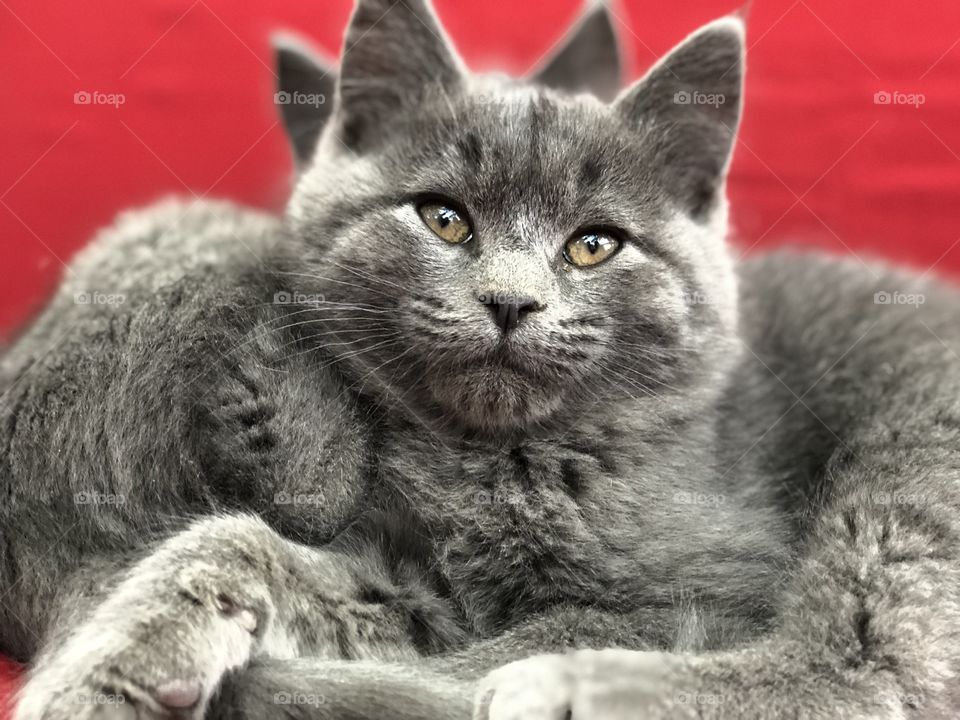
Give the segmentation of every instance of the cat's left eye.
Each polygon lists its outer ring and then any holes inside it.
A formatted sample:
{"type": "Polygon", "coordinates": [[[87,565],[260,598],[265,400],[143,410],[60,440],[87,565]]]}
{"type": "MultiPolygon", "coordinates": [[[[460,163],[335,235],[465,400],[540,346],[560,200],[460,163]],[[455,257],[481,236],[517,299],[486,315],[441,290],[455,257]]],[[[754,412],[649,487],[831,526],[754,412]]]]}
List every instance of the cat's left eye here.
{"type": "Polygon", "coordinates": [[[425,223],[438,237],[451,244],[462,244],[471,240],[473,236],[473,228],[465,212],[455,207],[450,203],[439,200],[429,200],[418,205],[419,214],[425,223]]]}
{"type": "Polygon", "coordinates": [[[567,241],[563,254],[566,261],[578,267],[587,267],[597,265],[607,260],[617,253],[621,246],[621,241],[606,233],[590,231],[576,236],[567,241]]]}

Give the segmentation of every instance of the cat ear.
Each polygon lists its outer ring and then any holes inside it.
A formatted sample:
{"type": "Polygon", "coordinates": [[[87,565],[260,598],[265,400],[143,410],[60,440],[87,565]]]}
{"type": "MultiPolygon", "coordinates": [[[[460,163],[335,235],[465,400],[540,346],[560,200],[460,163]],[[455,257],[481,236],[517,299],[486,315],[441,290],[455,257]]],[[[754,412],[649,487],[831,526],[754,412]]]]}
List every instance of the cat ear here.
{"type": "Polygon", "coordinates": [[[692,217],[699,218],[710,212],[722,190],[741,113],[744,67],[745,27],[740,18],[728,17],[709,24],[694,33],[661,60],[640,80],[617,99],[615,109],[633,126],[647,134],[654,146],[654,156],[651,161],[662,175],[667,190],[692,217]]]}
{"type": "Polygon", "coordinates": [[[444,34],[427,0],[359,0],[348,28],[341,65],[337,121],[340,138],[351,149],[362,151],[382,138],[399,115],[417,106],[432,92],[455,93],[461,86],[464,76],[461,63],[444,34]]]}
{"type": "Polygon", "coordinates": [[[337,76],[331,64],[321,58],[301,41],[289,35],[277,34],[272,39],[275,56],[277,83],[274,100],[279,109],[298,166],[305,165],[311,159],[319,137],[333,109],[336,90],[337,76]]]}
{"type": "Polygon", "coordinates": [[[533,81],[551,88],[571,92],[590,92],[605,101],[613,100],[620,88],[622,76],[620,51],[610,12],[605,2],[601,0],[592,0],[592,5],[560,44],[560,48],[530,75],[533,81]]]}

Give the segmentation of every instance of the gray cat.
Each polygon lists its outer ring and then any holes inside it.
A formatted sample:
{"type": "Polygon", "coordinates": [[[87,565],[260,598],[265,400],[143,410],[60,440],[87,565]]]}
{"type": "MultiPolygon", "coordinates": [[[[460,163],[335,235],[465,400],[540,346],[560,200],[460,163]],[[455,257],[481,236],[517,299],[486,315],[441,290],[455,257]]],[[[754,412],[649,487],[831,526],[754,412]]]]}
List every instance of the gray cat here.
{"type": "Polygon", "coordinates": [[[556,57],[528,83],[467,74],[424,0],[358,0],[337,78],[289,40],[280,45],[281,106],[301,166],[297,187],[282,220],[219,203],[170,203],[124,216],[77,257],[52,303],[4,357],[0,376],[0,478],[3,482],[0,651],[33,664],[15,718],[286,718],[391,719],[862,718],[952,717],[960,650],[960,329],[954,319],[958,295],[930,281],[851,261],[783,254],[735,265],[728,251],[724,183],[741,108],[744,36],[739,19],[722,19],[693,34],[635,84],[614,97],[619,75],[613,29],[603,9],[592,9],[556,57]]]}

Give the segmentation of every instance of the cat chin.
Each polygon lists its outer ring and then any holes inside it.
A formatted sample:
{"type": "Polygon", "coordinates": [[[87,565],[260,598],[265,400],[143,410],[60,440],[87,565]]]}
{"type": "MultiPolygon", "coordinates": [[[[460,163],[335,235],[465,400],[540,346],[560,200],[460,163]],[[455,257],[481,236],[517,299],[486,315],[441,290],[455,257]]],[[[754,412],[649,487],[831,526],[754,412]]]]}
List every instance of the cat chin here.
{"type": "Polygon", "coordinates": [[[562,406],[562,392],[550,388],[515,369],[501,366],[464,369],[455,376],[431,378],[429,388],[434,401],[461,425],[471,430],[493,435],[515,432],[545,421],[562,406]]]}

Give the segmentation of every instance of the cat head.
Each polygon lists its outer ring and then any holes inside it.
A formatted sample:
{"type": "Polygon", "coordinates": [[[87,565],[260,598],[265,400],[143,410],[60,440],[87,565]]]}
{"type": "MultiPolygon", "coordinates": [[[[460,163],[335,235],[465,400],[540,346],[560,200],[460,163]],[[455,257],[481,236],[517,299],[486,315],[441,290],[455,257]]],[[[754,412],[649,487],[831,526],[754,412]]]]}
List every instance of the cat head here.
{"type": "MultiPolygon", "coordinates": [[[[299,310],[302,338],[336,359],[358,386],[412,412],[469,432],[494,434],[522,432],[562,423],[592,407],[629,399],[652,406],[697,383],[706,384],[729,355],[736,319],[736,282],[725,242],[727,215],[724,184],[741,109],[744,33],[740,19],[724,18],[696,31],[632,85],[615,96],[620,70],[612,26],[602,5],[589,12],[557,54],[526,81],[469,74],[425,0],[359,0],[348,30],[332,105],[312,119],[318,139],[299,143],[302,171],[288,210],[287,285],[325,302],[299,310]]],[[[298,82],[316,89],[334,76],[316,63],[298,82]]]]}

